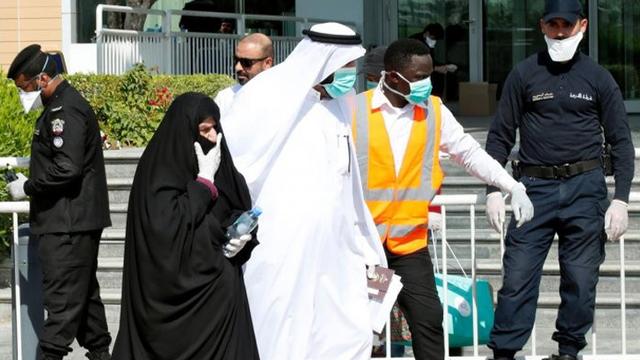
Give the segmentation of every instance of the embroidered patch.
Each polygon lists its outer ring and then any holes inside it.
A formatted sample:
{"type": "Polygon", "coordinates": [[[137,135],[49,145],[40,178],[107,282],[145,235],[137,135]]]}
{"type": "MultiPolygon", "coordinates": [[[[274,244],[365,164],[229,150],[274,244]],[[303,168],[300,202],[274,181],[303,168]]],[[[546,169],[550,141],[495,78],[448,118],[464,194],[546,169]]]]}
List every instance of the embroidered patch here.
{"type": "Polygon", "coordinates": [[[537,94],[532,96],[532,102],[536,102],[539,101],[552,99],[554,98],[554,94],[549,92],[542,92],[544,93],[537,94]]]}
{"type": "Polygon", "coordinates": [[[52,133],[56,136],[58,136],[62,134],[64,130],[64,125],[65,121],[61,119],[54,119],[51,124],[52,128],[52,133]]]}
{"type": "Polygon", "coordinates": [[[579,99],[591,102],[592,100],[593,102],[593,98],[591,95],[584,93],[579,93],[577,94],[570,92],[569,97],[573,99],[579,99]]]}
{"type": "Polygon", "coordinates": [[[62,138],[62,137],[57,136],[53,138],[53,145],[57,148],[61,148],[63,146],[64,142],[62,138]]]}

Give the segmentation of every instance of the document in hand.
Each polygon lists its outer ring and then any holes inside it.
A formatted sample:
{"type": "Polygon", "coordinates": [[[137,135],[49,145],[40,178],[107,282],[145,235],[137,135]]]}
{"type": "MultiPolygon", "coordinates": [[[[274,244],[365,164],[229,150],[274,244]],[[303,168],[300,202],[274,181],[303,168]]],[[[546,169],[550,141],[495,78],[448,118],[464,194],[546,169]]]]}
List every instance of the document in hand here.
{"type": "Polygon", "coordinates": [[[369,304],[371,324],[375,332],[381,333],[386,323],[389,319],[391,310],[402,287],[400,280],[400,276],[394,274],[394,270],[382,267],[376,266],[376,270],[374,278],[368,280],[369,304]]]}

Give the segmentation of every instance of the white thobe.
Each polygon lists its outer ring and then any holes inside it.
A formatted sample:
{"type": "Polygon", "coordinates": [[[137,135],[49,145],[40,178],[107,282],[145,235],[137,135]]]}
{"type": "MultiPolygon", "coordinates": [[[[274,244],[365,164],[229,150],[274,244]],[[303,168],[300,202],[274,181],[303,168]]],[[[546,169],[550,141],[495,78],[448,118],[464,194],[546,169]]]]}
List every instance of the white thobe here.
{"type": "Polygon", "coordinates": [[[226,114],[227,114],[234,100],[237,93],[243,86],[238,83],[223,89],[215,96],[214,101],[218,105],[220,112],[221,118],[226,114]]]}
{"type": "Polygon", "coordinates": [[[345,103],[337,101],[319,101],[317,92],[311,91],[301,112],[306,114],[294,128],[274,163],[255,203],[263,209],[258,235],[261,245],[255,248],[245,268],[245,281],[261,359],[369,359],[371,348],[371,327],[368,309],[365,264],[378,261],[383,251],[376,236],[370,244],[363,241],[363,235],[376,231],[363,199],[354,150],[351,140],[350,111],[345,103]],[[372,247],[378,248],[379,253],[371,252],[372,247]]]}
{"type": "Polygon", "coordinates": [[[225,135],[236,166],[246,179],[254,203],[264,211],[259,221],[258,238],[259,242],[245,268],[245,283],[261,360],[344,359],[369,359],[372,329],[368,308],[365,264],[386,264],[386,258],[374,224],[363,198],[355,153],[350,136],[353,105],[347,104],[352,95],[329,101],[320,101],[317,92],[309,90],[341,67],[363,55],[362,46],[321,43],[304,38],[285,61],[256,76],[238,92],[228,114],[223,115],[225,135]]]}

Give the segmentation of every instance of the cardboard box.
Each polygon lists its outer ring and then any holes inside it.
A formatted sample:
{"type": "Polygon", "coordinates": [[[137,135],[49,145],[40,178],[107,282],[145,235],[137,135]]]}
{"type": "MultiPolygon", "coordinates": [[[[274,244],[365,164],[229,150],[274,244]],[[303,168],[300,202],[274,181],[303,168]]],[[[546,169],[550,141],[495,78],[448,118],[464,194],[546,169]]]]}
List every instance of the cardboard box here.
{"type": "Polygon", "coordinates": [[[496,109],[496,100],[497,84],[490,84],[486,82],[461,82],[459,85],[459,115],[468,116],[490,116],[494,114],[496,109]]]}

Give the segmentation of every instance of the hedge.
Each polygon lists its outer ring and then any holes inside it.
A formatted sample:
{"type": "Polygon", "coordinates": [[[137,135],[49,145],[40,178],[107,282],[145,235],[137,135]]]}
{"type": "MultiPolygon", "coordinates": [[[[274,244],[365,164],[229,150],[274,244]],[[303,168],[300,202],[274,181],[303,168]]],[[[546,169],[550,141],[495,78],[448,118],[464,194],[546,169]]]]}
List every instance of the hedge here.
{"type": "MultiPolygon", "coordinates": [[[[72,74],[63,77],[79,90],[92,106],[97,116],[101,129],[105,132],[112,143],[118,141],[124,146],[145,146],[150,139],[174,97],[189,91],[201,92],[213,97],[219,90],[232,84],[233,80],[225,75],[163,75],[153,74],[142,65],[137,65],[123,75],[72,74]]],[[[7,79],[5,74],[0,71],[0,157],[19,156],[29,156],[31,140],[35,122],[41,111],[35,111],[25,114],[20,103],[17,89],[12,81],[7,79]]],[[[11,220],[9,215],[1,215],[0,220],[0,259],[8,253],[11,236],[11,220]]],[[[5,187],[4,177],[0,175],[0,202],[9,200],[5,187]]]]}
{"type": "Polygon", "coordinates": [[[112,141],[118,140],[124,146],[144,146],[150,139],[174,97],[189,91],[195,91],[204,93],[213,97],[219,90],[232,84],[233,80],[227,76],[214,74],[210,75],[153,75],[141,65],[136,65],[123,76],[109,75],[91,75],[79,74],[66,76],[70,83],[74,85],[85,97],[94,109],[102,129],[112,141]]]}

